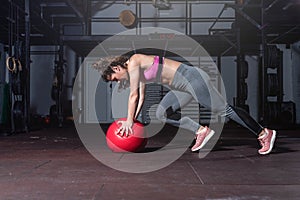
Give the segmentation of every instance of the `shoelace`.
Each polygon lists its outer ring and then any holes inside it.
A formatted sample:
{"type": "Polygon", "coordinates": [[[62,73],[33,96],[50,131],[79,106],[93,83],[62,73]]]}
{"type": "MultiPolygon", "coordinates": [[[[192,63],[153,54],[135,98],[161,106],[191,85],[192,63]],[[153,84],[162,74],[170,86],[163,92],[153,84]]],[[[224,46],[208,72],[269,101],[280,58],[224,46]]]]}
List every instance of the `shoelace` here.
{"type": "Polygon", "coordinates": [[[265,129],[264,131],[264,137],[263,137],[260,139],[259,139],[261,146],[264,146],[265,144],[264,140],[268,135],[269,134],[265,129]]]}
{"type": "Polygon", "coordinates": [[[260,145],[263,146],[264,146],[264,143],[262,139],[259,139],[260,145]]]}
{"type": "Polygon", "coordinates": [[[200,140],[201,137],[205,137],[205,133],[208,131],[208,127],[205,127],[205,128],[198,132],[198,133],[195,138],[197,143],[199,137],[200,140]]]}

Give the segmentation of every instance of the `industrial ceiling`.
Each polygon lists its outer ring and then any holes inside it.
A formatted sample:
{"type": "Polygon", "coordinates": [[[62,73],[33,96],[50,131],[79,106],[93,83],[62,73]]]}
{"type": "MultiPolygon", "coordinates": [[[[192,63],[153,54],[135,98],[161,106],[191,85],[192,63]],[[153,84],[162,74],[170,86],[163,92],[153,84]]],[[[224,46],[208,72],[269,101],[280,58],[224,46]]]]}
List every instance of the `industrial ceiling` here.
{"type": "MultiPolygon", "coordinates": [[[[136,0],[117,0],[111,1],[89,0],[84,1],[80,0],[37,0],[33,1],[27,0],[30,6],[29,13],[25,13],[25,8],[24,1],[18,0],[13,1],[11,0],[2,2],[1,11],[1,42],[6,44],[9,39],[8,32],[10,26],[15,26],[15,32],[19,33],[20,37],[24,36],[25,29],[21,19],[17,25],[12,19],[12,16],[16,15],[20,18],[25,15],[30,16],[30,44],[35,45],[55,45],[61,42],[71,47],[79,55],[83,56],[87,55],[92,48],[112,35],[98,35],[92,34],[91,25],[94,19],[94,14],[115,4],[135,4],[137,9],[141,4],[151,4],[158,9],[170,9],[173,3],[191,6],[194,4],[223,4],[225,9],[233,9],[235,13],[232,25],[230,29],[222,30],[212,28],[207,34],[192,34],[187,31],[186,34],[192,37],[204,46],[210,54],[220,55],[233,54],[239,39],[242,47],[246,52],[256,52],[263,41],[267,44],[291,44],[300,40],[300,0],[241,0],[231,1],[221,0],[217,1],[213,0],[204,1],[178,0],[146,0],[142,1],[136,0]],[[19,11],[12,13],[11,6],[13,5],[17,6],[19,11]],[[239,29],[240,37],[236,36],[239,29]]],[[[142,22],[146,20],[138,13],[136,13],[138,21],[136,27],[141,27],[142,22]]],[[[188,15],[181,18],[188,23],[197,20],[203,20],[200,18],[194,19],[188,15]]],[[[102,21],[119,21],[118,15],[114,17],[102,19],[102,21]]],[[[212,24],[222,20],[221,14],[212,20],[212,24]]],[[[163,20],[179,20],[170,18],[166,19],[161,18],[157,18],[156,21],[163,20]]]]}

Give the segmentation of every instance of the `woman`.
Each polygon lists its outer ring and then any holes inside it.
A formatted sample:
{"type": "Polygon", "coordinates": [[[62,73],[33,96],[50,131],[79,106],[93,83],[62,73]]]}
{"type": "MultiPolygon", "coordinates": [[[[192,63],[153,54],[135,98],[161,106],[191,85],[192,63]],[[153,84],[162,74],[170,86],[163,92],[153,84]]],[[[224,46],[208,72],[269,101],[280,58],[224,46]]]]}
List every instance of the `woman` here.
{"type": "Polygon", "coordinates": [[[180,62],[166,58],[156,56],[140,54],[134,54],[129,58],[124,56],[105,58],[98,61],[92,66],[101,72],[102,78],[106,81],[115,81],[119,82],[121,87],[126,87],[126,83],[129,83],[130,89],[128,108],[127,121],[120,121],[121,127],[117,130],[117,134],[124,135],[132,134],[132,128],[133,122],[141,110],[144,101],[145,93],[145,83],[150,82],[159,82],[168,86],[172,89],[165,95],[159,104],[156,113],[157,118],[164,122],[190,130],[195,133],[196,141],[191,150],[196,151],[202,148],[214,134],[213,130],[206,126],[202,126],[188,117],[184,117],[179,120],[170,119],[166,117],[166,113],[174,112],[180,108],[180,106],[185,105],[193,99],[194,99],[200,104],[220,115],[225,116],[231,119],[255,133],[262,147],[258,152],[263,155],[271,152],[276,138],[276,131],[264,128],[259,124],[247,113],[241,109],[230,106],[211,83],[208,75],[202,70],[198,68],[186,65],[180,62]]]}

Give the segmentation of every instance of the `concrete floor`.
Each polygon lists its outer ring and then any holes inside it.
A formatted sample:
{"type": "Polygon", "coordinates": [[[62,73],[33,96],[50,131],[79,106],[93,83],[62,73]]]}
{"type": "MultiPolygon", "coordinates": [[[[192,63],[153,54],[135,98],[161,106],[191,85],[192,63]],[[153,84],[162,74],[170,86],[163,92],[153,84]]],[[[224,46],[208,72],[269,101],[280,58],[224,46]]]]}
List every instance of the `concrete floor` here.
{"type": "MultiPolygon", "coordinates": [[[[280,130],[273,153],[264,157],[257,153],[258,144],[254,136],[245,129],[228,127],[224,129],[222,135],[212,151],[203,159],[198,159],[198,153],[193,153],[188,150],[177,160],[165,168],[149,173],[136,174],[121,172],[108,167],[97,160],[87,151],[81,142],[74,127],[52,128],[29,132],[28,134],[22,133],[0,138],[0,200],[24,200],[44,199],[63,200],[61,199],[80,200],[84,199],[91,200],[136,200],[153,199],[162,200],[166,199],[185,200],[189,199],[248,200],[271,200],[278,199],[287,200],[300,199],[300,130],[280,130]]],[[[147,147],[159,144],[159,137],[148,143],[147,147]]]]}

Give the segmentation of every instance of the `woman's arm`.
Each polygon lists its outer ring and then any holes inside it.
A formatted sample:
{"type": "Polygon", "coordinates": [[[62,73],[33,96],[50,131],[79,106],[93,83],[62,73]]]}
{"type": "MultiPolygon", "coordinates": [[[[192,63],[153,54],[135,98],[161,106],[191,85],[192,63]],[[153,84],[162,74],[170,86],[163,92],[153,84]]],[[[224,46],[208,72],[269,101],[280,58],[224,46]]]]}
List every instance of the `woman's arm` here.
{"type": "Polygon", "coordinates": [[[135,119],[137,119],[143,105],[145,97],[145,83],[141,81],[140,80],[139,89],[139,98],[137,107],[135,115],[135,119]]]}
{"type": "Polygon", "coordinates": [[[128,69],[130,84],[130,92],[128,102],[128,107],[127,120],[125,121],[120,121],[118,122],[122,124],[121,126],[116,132],[120,133],[121,137],[125,133],[126,137],[130,132],[132,135],[132,129],[131,129],[137,108],[138,99],[139,95],[140,72],[140,67],[135,58],[131,57],[129,62],[128,65],[128,69]]]}

